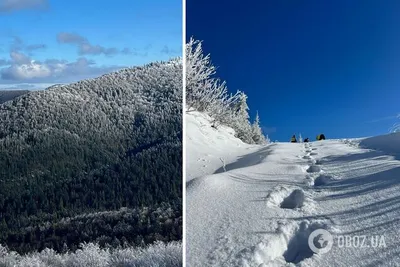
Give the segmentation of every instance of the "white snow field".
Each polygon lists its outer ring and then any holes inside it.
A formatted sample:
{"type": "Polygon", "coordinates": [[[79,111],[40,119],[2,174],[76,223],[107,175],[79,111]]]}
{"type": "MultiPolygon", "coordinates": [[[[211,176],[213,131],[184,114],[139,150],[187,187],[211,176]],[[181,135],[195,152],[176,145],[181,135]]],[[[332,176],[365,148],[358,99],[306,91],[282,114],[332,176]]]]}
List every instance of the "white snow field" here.
{"type": "Polygon", "coordinates": [[[187,266],[240,266],[251,267],[280,266],[371,266],[400,266],[400,138],[400,134],[357,139],[329,140],[306,143],[274,143],[263,146],[247,145],[233,137],[233,130],[228,128],[213,129],[210,125],[208,117],[196,112],[187,113],[187,159],[186,252],[187,266]],[[309,235],[316,229],[325,229],[333,236],[333,242],[321,235],[327,242],[320,246],[312,239],[314,246],[321,249],[315,253],[308,244],[309,235]],[[225,172],[220,158],[225,158],[225,172]]]}

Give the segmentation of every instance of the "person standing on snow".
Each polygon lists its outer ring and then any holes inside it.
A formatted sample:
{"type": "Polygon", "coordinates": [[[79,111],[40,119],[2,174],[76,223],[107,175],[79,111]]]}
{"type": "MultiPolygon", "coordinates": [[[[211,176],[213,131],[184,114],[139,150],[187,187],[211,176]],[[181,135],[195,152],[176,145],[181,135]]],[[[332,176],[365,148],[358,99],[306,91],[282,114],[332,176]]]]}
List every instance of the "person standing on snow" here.
{"type": "Polygon", "coordinates": [[[296,143],[297,141],[296,137],[294,134],[291,139],[291,143],[296,143]]]}

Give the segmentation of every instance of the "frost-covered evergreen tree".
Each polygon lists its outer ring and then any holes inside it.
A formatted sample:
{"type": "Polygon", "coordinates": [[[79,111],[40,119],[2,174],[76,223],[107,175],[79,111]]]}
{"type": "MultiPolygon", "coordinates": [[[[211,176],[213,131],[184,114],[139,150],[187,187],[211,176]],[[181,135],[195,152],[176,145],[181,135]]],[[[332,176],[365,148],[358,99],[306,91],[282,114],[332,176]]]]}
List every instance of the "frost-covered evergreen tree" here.
{"type": "Polygon", "coordinates": [[[258,111],[257,111],[255,119],[252,125],[252,138],[255,144],[263,144],[267,143],[267,138],[263,135],[262,130],[260,126],[260,120],[259,116],[258,111]]]}
{"type": "Polygon", "coordinates": [[[213,126],[217,127],[222,124],[232,127],[235,131],[238,138],[247,143],[254,143],[252,128],[249,118],[247,102],[247,96],[242,92],[238,91],[234,94],[229,94],[225,83],[214,77],[216,73],[216,68],[211,62],[209,54],[204,56],[201,42],[191,38],[186,45],[186,103],[188,111],[195,110],[207,113],[213,117],[214,121],[213,126]]]}
{"type": "Polygon", "coordinates": [[[231,112],[229,110],[229,106],[233,103],[238,100],[239,92],[233,95],[228,93],[228,90],[225,82],[222,82],[218,79],[213,77],[216,72],[216,67],[211,62],[209,54],[205,56],[203,55],[202,44],[200,41],[191,38],[189,42],[186,46],[186,104],[188,110],[194,109],[198,111],[211,113],[216,120],[216,124],[223,121],[228,117],[231,112]]]}
{"type": "Polygon", "coordinates": [[[234,128],[236,132],[236,136],[245,142],[250,144],[254,143],[252,136],[252,128],[250,123],[249,120],[250,117],[248,113],[249,108],[247,102],[247,96],[244,92],[240,92],[238,101],[233,105],[234,113],[232,118],[231,116],[231,123],[228,123],[228,125],[233,127],[234,128]]]}
{"type": "Polygon", "coordinates": [[[239,100],[238,101],[235,106],[236,113],[234,114],[238,116],[239,120],[244,120],[248,122],[250,117],[248,113],[249,108],[247,102],[248,97],[244,92],[240,92],[239,100]]]}

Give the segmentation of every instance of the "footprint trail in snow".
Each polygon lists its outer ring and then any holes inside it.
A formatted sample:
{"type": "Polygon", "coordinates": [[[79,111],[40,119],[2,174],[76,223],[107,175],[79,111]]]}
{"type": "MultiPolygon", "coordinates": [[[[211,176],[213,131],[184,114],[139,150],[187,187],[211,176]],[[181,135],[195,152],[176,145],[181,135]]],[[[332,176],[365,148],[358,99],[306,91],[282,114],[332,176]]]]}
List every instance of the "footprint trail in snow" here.
{"type": "Polygon", "coordinates": [[[248,267],[281,266],[396,266],[395,262],[400,262],[400,255],[394,249],[400,246],[396,236],[400,235],[400,206],[396,200],[400,199],[400,182],[396,177],[400,177],[400,162],[393,157],[376,151],[360,148],[338,140],[326,140],[301,144],[279,143],[248,151],[250,156],[238,155],[237,160],[228,171],[197,178],[196,182],[187,188],[187,266],[239,266],[248,267]],[[335,243],[327,254],[316,254],[309,248],[308,239],[311,233],[318,229],[325,229],[335,238],[344,234],[373,235],[389,233],[386,237],[387,247],[371,247],[363,249],[351,248],[341,249],[335,243]],[[269,151],[257,162],[251,159],[257,156],[258,151],[269,151]],[[245,160],[250,159],[247,166],[245,160]]]}

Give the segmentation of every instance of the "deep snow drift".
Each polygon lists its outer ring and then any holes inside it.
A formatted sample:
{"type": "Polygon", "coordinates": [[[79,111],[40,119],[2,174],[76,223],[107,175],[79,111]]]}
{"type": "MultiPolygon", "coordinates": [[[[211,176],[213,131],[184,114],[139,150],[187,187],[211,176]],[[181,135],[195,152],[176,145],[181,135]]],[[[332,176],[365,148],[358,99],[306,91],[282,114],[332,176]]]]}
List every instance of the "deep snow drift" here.
{"type": "Polygon", "coordinates": [[[187,177],[187,244],[186,248],[187,266],[334,266],[399,266],[400,262],[400,173],[399,150],[394,149],[393,142],[400,144],[400,134],[361,139],[329,140],[307,143],[274,143],[263,146],[248,146],[233,137],[232,130],[228,128],[212,129],[207,121],[207,117],[198,113],[188,113],[187,118],[187,177]],[[315,248],[332,248],[325,253],[311,251],[308,241],[311,232],[324,228],[332,235],[333,241],[320,238],[312,239],[315,248]],[[222,166],[221,156],[226,159],[225,170],[222,166]]]}

